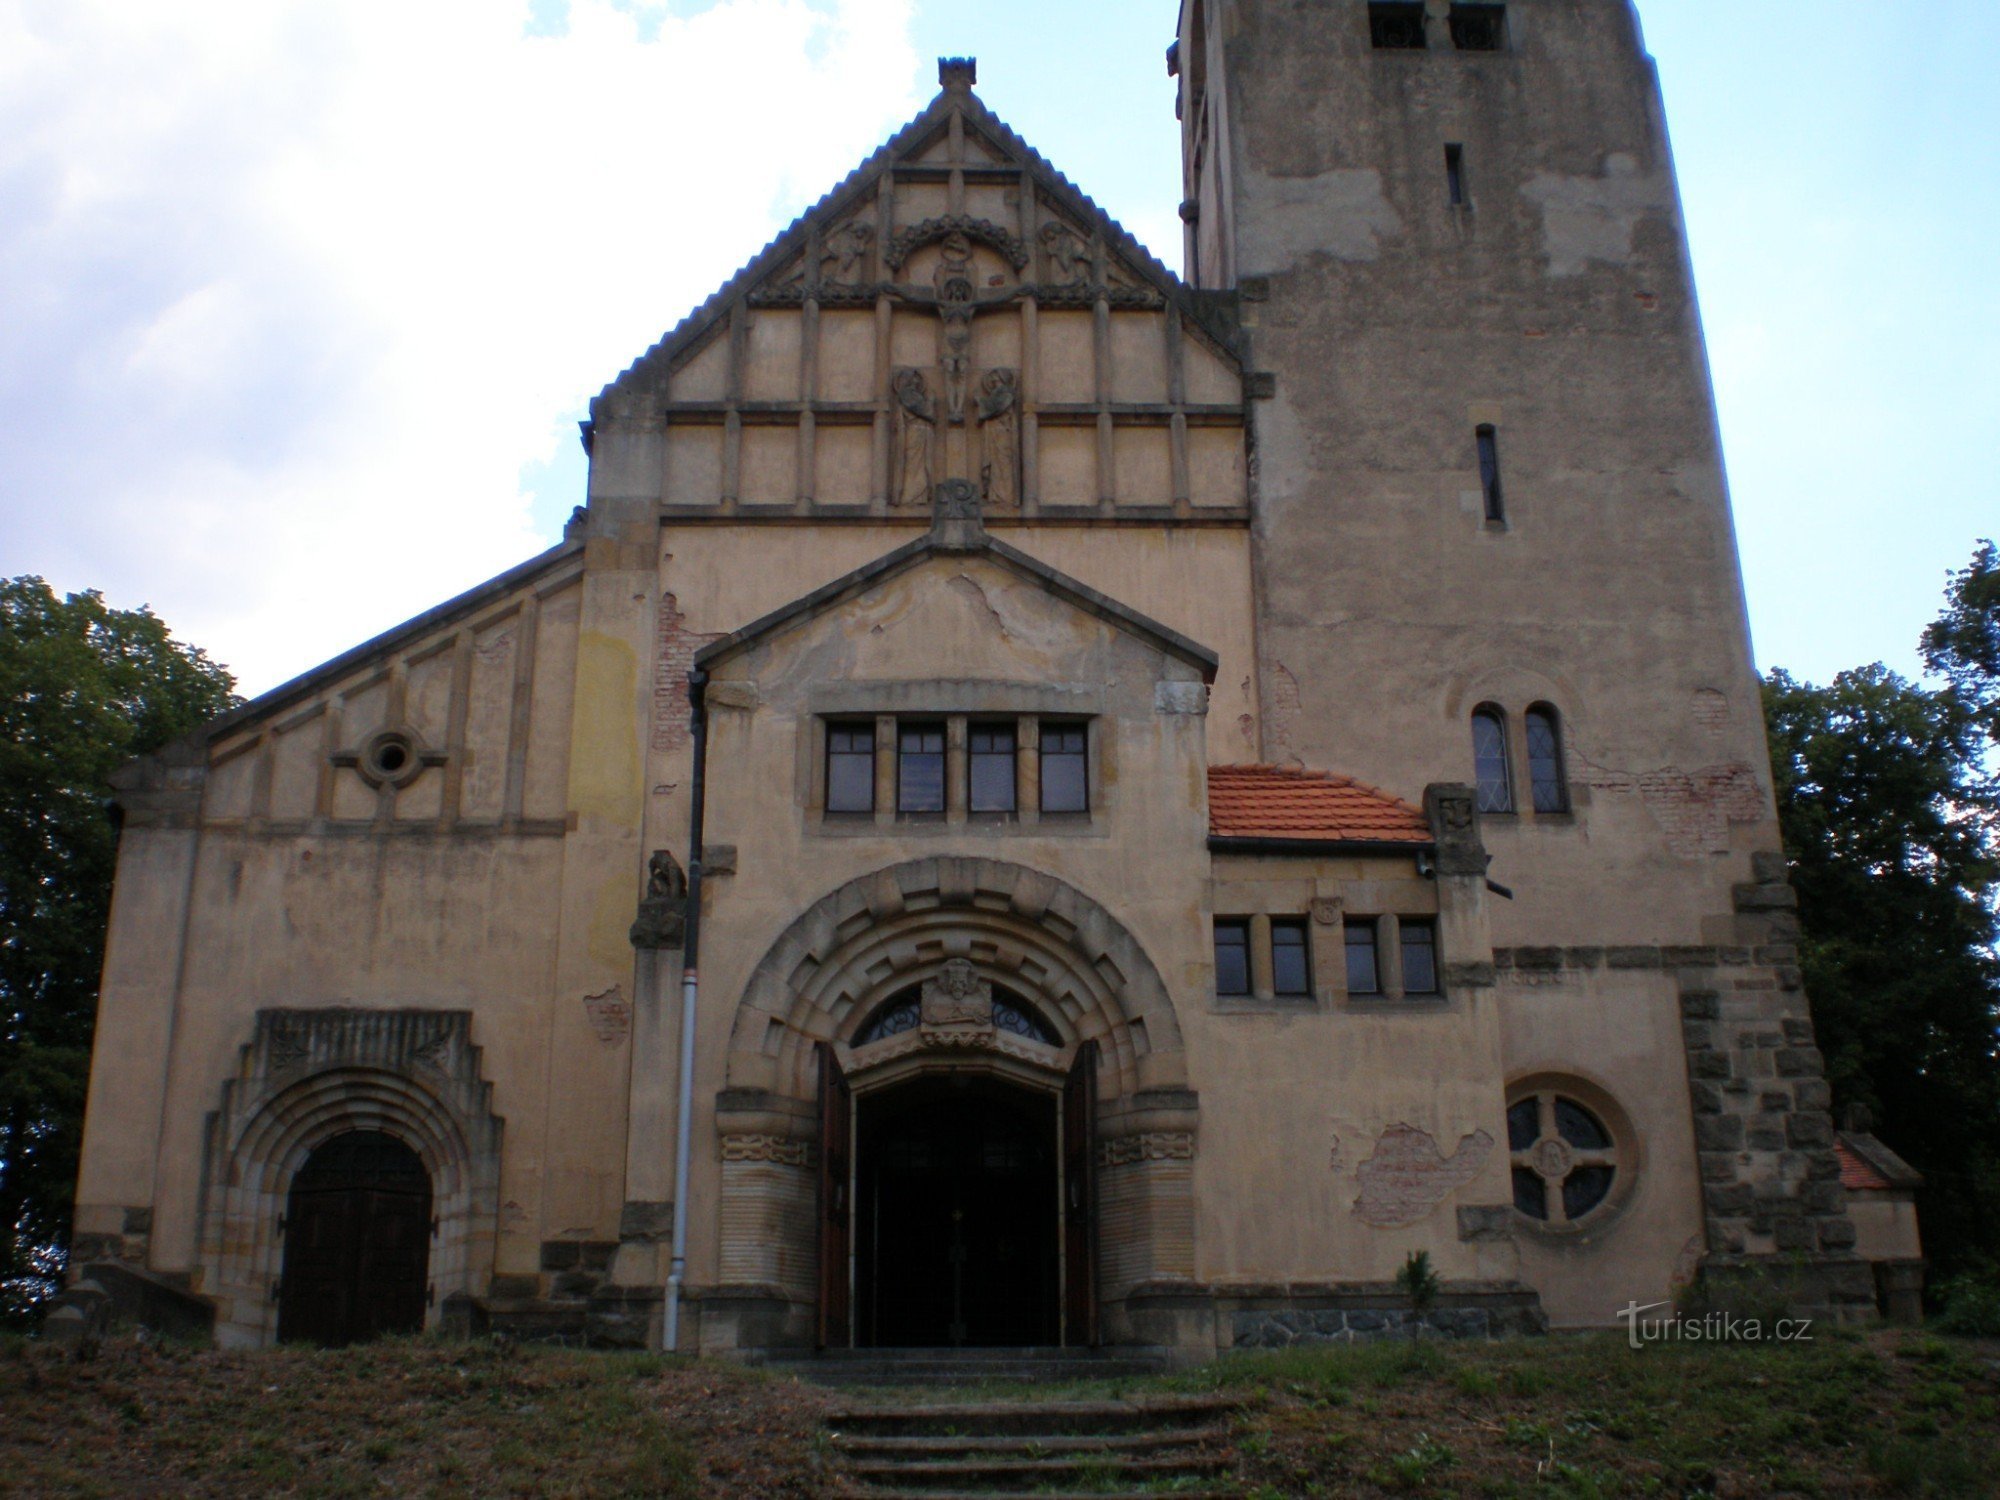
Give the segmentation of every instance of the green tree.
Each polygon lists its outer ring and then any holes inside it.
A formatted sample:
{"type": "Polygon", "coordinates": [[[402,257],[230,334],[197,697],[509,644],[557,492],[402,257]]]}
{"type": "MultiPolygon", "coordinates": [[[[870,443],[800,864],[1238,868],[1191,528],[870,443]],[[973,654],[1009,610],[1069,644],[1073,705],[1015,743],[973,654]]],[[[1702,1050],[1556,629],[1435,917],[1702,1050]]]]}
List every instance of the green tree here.
{"type": "Polygon", "coordinates": [[[117,842],[107,777],[123,760],[159,747],[234,705],[233,678],[200,650],[177,641],[150,610],[113,610],[93,591],[59,599],[41,578],[0,579],[0,1321],[19,1321],[55,1289],[67,1244],[93,1025],[117,842]]]}
{"type": "Polygon", "coordinates": [[[1991,544],[1987,543],[1948,593],[1946,612],[1924,637],[1927,662],[1944,682],[1938,689],[1910,681],[1878,664],[1840,674],[1827,687],[1800,682],[1778,669],[1764,690],[1780,818],[1801,905],[1801,961],[1837,1107],[1864,1104],[1881,1123],[1886,1138],[1927,1177],[1920,1199],[1926,1249],[1940,1274],[1983,1266],[2000,1240],[2000,961],[2000,839],[1990,761],[1993,710],[2000,693],[2000,603],[1991,544]]]}

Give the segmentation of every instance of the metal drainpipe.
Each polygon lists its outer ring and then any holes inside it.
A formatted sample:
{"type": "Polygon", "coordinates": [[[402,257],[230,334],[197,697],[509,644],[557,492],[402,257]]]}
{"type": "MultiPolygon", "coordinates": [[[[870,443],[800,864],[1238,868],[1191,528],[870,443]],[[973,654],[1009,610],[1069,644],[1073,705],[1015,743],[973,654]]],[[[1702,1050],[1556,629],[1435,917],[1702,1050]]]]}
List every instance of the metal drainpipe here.
{"type": "Polygon", "coordinates": [[[664,1343],[668,1352],[679,1352],[679,1311],[685,1274],[688,1233],[692,1111],[698,995],[697,961],[701,906],[703,830],[705,803],[706,725],[705,692],[709,674],[697,667],[688,674],[693,756],[687,902],[683,954],[684,962],[677,1118],[674,1215],[664,1343]]]}

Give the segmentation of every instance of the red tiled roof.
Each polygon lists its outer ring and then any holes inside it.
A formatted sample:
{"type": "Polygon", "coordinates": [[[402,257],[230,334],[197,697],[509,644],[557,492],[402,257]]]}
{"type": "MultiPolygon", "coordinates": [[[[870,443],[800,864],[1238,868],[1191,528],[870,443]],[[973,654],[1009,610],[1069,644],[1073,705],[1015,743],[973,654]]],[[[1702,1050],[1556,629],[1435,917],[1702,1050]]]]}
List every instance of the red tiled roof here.
{"type": "Polygon", "coordinates": [[[1850,1190],[1880,1190],[1892,1188],[1893,1184],[1876,1169],[1858,1155],[1846,1142],[1836,1138],[1834,1149],[1839,1162],[1841,1186],[1850,1190]]]}
{"type": "Polygon", "coordinates": [[[1215,838],[1380,843],[1387,845],[1427,845],[1433,841],[1428,821],[1421,809],[1353,779],[1324,772],[1267,765],[1211,766],[1208,771],[1210,835],[1215,838]]]}

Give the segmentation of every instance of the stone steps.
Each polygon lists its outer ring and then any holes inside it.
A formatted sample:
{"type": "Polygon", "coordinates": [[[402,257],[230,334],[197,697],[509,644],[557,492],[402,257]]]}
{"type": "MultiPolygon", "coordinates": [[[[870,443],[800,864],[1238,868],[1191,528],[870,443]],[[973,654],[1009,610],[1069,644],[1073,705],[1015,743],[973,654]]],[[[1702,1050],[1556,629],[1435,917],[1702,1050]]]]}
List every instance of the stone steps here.
{"type": "Polygon", "coordinates": [[[796,1359],[767,1359],[761,1367],[815,1384],[857,1386],[1020,1384],[1059,1385],[1160,1374],[1169,1365],[1165,1351],[1146,1349],[1097,1350],[1065,1348],[988,1349],[883,1349],[831,1350],[796,1359]]]}
{"type": "Polygon", "coordinates": [[[826,1419],[838,1473],[837,1495],[853,1500],[983,1500],[987,1497],[1032,1494],[1044,1500],[1089,1496],[1094,1500],[1131,1500],[1168,1493],[1184,1500],[1241,1495],[1231,1481],[1232,1454],[1227,1419],[1235,1403],[1210,1396],[1112,1401],[1008,1401],[907,1404],[884,1402],[838,1408],[826,1419]]]}

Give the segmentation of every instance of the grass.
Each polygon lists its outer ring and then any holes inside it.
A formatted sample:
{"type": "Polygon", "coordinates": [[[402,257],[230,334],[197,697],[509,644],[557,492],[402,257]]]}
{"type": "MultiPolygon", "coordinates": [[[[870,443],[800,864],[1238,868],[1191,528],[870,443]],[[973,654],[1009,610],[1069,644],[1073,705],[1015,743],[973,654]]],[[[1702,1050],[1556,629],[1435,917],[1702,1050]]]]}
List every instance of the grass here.
{"type": "MultiPolygon", "coordinates": [[[[1317,1496],[1667,1497],[1906,1496],[1935,1500],[2000,1494],[2000,1346],[1964,1339],[1895,1333],[1825,1336],[1804,1345],[1655,1345],[1635,1353],[1613,1334],[1463,1345],[1432,1340],[1252,1353],[1164,1377],[984,1392],[989,1398],[1098,1399],[1215,1393],[1240,1401],[1232,1437],[1237,1492],[1261,1500],[1317,1496]]],[[[827,1446],[818,1424],[828,1395],[715,1363],[418,1339],[335,1352],[280,1350],[241,1354],[116,1340],[90,1361],[14,1341],[0,1346],[0,1495],[640,1495],[804,1500],[827,1490],[827,1446]]],[[[973,1399],[965,1390],[886,1390],[869,1398],[905,1402],[973,1399]]],[[[1089,1484],[1115,1487],[1115,1469],[1105,1465],[1089,1484]]]]}

